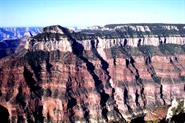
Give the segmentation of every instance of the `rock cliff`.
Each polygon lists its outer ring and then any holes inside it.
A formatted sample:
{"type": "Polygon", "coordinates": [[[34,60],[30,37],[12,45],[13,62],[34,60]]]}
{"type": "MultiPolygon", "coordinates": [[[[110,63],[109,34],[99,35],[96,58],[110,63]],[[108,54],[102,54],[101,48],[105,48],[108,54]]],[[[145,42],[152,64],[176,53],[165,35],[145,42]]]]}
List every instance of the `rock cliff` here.
{"type": "Polygon", "coordinates": [[[114,122],[132,122],[156,120],[161,120],[165,118],[167,113],[167,109],[171,103],[172,99],[184,99],[185,95],[185,71],[184,67],[185,61],[185,24],[121,24],[117,25],[108,25],[94,29],[86,29],[76,32],[60,26],[52,26],[43,28],[43,32],[35,36],[24,39],[24,45],[19,45],[14,55],[0,59],[0,109],[7,116],[0,119],[0,121],[4,120],[8,120],[14,123],[26,122],[30,123],[37,122],[35,123],[50,122],[54,123],[63,122],[89,122],[93,123],[114,122]],[[161,111],[159,116],[153,113],[161,111]],[[148,115],[156,115],[152,117],[148,115]]]}

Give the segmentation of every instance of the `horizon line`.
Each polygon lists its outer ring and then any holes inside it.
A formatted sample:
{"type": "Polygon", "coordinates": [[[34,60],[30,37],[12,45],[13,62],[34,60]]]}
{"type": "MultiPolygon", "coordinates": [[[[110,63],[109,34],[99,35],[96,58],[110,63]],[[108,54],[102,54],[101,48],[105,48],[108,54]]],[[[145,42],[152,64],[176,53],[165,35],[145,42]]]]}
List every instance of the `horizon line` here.
{"type": "Polygon", "coordinates": [[[71,26],[67,25],[69,26],[65,25],[67,26],[61,24],[57,24],[45,25],[41,26],[43,25],[33,25],[25,26],[27,25],[13,26],[0,26],[0,28],[14,28],[18,27],[23,28],[40,27],[40,28],[52,26],[56,26],[59,25],[63,27],[72,28],[77,28],[84,27],[88,28],[89,27],[93,27],[97,26],[104,27],[107,25],[146,25],[144,24],[149,25],[155,24],[153,25],[157,24],[170,25],[185,25],[185,23],[176,23],[172,22],[174,23],[166,22],[162,23],[164,22],[147,22],[149,23],[143,22],[139,22],[137,23],[108,23],[104,25],[98,24],[100,25],[96,24],[92,25],[85,26],[87,25],[81,26],[83,25],[77,26],[71,26]]]}

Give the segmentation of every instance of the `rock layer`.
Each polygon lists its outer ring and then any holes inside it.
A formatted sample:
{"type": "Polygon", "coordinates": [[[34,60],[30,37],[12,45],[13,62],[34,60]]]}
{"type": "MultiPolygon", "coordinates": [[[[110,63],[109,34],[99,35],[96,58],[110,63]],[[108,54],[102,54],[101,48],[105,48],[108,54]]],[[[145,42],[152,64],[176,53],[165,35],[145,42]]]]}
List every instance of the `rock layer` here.
{"type": "Polygon", "coordinates": [[[108,25],[102,28],[94,30],[83,30],[79,32],[75,32],[66,28],[59,26],[52,26],[44,28],[42,33],[27,39],[25,48],[21,48],[13,55],[0,60],[0,105],[4,107],[8,110],[10,122],[51,122],[55,123],[60,122],[93,122],[91,123],[117,121],[124,122],[129,121],[136,117],[143,116],[157,107],[170,105],[172,98],[182,99],[185,95],[185,73],[184,69],[185,59],[185,25],[174,25],[158,24],[154,25],[147,24],[143,25],[108,25]],[[118,34],[116,37],[114,33],[118,34]]]}

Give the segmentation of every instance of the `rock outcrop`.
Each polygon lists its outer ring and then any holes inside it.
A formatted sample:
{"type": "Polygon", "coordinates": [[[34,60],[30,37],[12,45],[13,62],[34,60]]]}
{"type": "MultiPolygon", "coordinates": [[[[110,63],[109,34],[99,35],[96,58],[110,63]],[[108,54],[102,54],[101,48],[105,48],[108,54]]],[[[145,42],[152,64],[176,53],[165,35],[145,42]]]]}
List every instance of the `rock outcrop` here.
{"type": "MultiPolygon", "coordinates": [[[[0,110],[4,109],[8,110],[9,120],[14,123],[25,122],[31,123],[36,122],[40,123],[45,122],[50,122],[54,123],[61,122],[89,122],[93,123],[114,122],[138,122],[135,118],[140,117],[139,121],[150,120],[150,117],[145,118],[145,116],[157,108],[166,107],[163,114],[168,113],[166,109],[171,103],[172,99],[183,99],[185,96],[185,71],[184,67],[185,61],[185,24],[128,24],[124,25],[109,25],[95,29],[82,30],[77,32],[60,26],[52,26],[44,28],[42,33],[32,37],[24,39],[24,46],[21,45],[13,55],[0,59],[0,110]]],[[[161,115],[157,119],[163,119],[166,115],[161,115]]]]}

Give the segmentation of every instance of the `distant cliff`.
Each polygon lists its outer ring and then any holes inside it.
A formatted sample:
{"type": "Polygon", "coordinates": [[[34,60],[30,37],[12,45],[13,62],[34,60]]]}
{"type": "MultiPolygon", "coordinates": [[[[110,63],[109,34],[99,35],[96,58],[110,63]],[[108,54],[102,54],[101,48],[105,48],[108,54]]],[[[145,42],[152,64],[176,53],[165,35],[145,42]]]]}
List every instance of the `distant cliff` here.
{"type": "Polygon", "coordinates": [[[42,29],[42,27],[0,27],[0,41],[3,40],[18,39],[19,39],[27,35],[31,35],[30,34],[33,36],[39,33],[41,33],[42,29]]]}
{"type": "MultiPolygon", "coordinates": [[[[100,123],[109,122],[131,122],[158,121],[165,122],[168,110],[172,100],[176,105],[177,100],[183,101],[185,96],[185,33],[185,24],[117,24],[115,25],[107,25],[103,27],[95,27],[78,31],[74,31],[58,25],[43,28],[43,32],[33,36],[21,39],[22,41],[17,47],[15,53],[0,60],[0,109],[6,116],[0,119],[5,121],[9,118],[11,122],[50,122],[54,123],[63,122],[67,123],[82,122],[100,123]]],[[[185,102],[178,105],[183,105],[181,111],[183,117],[183,112],[185,108],[185,102]]],[[[169,115],[171,120],[176,121],[173,116],[169,115]]]]}
{"type": "Polygon", "coordinates": [[[10,55],[16,52],[16,50],[20,43],[20,45],[23,45],[24,43],[24,41],[21,41],[25,39],[23,38],[34,36],[38,34],[39,33],[41,33],[42,29],[41,27],[0,27],[0,58],[5,57],[5,56],[10,55]]]}
{"type": "MultiPolygon", "coordinates": [[[[84,46],[85,50],[90,50],[91,48],[91,40],[94,40],[96,47],[103,48],[110,48],[116,46],[127,45],[132,47],[136,47],[144,45],[160,46],[158,45],[163,44],[169,43],[172,44],[178,44],[182,45],[185,44],[185,24],[128,24],[120,25],[122,24],[118,25],[107,25],[103,27],[99,27],[91,29],[85,29],[80,31],[76,33],[75,32],[71,30],[70,34],[84,46]]],[[[47,27],[43,29],[43,33],[39,34],[40,35],[35,36],[34,41],[39,43],[35,43],[32,47],[36,49],[47,50],[55,50],[57,49],[61,51],[72,51],[68,40],[67,39],[66,34],[65,36],[59,26],[50,26],[52,27],[47,27]]]]}

